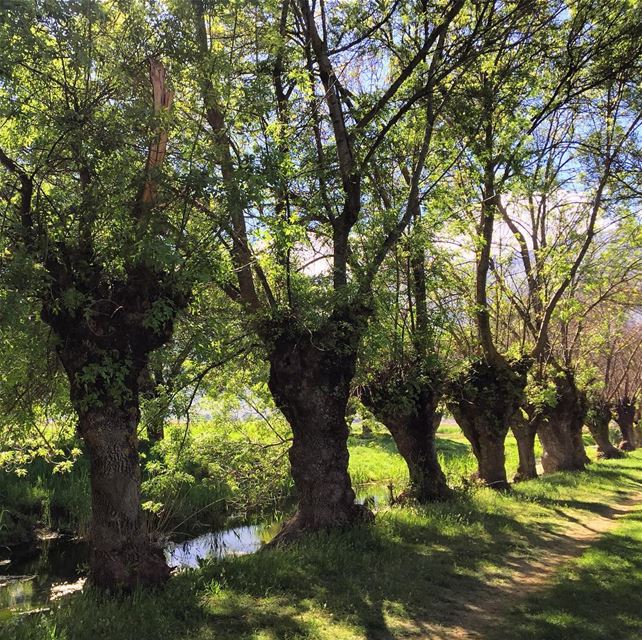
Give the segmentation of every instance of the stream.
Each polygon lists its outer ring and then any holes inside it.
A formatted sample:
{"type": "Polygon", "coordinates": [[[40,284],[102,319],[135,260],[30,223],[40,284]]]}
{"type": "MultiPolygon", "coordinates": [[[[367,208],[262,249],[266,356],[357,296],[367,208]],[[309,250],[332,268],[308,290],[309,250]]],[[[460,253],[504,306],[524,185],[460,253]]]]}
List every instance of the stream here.
{"type": "MultiPolygon", "coordinates": [[[[83,590],[88,560],[88,546],[85,540],[59,535],[53,535],[29,544],[0,548],[0,620],[18,614],[34,613],[46,609],[53,603],[69,594],[83,590]]],[[[197,568],[202,560],[254,553],[275,535],[280,526],[280,522],[264,522],[209,532],[182,542],[169,542],[164,550],[169,566],[176,569],[197,568]]],[[[357,503],[368,503],[376,508],[388,503],[388,492],[386,486],[370,485],[357,490],[357,503]]]]}

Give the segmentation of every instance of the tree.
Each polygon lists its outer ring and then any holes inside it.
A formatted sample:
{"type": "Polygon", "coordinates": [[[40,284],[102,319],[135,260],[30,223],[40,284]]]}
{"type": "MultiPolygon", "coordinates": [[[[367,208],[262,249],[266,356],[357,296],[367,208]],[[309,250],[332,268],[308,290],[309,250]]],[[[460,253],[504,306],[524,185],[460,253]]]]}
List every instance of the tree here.
{"type": "MultiPolygon", "coordinates": [[[[446,355],[449,350],[447,335],[443,325],[447,322],[438,306],[429,300],[429,293],[436,295],[445,288],[443,263],[448,257],[425,239],[428,226],[433,230],[439,223],[435,220],[422,220],[416,215],[412,227],[381,273],[375,296],[377,312],[369,330],[361,357],[361,383],[356,391],[361,400],[388,429],[408,467],[410,483],[409,496],[423,503],[446,499],[451,495],[437,456],[435,436],[441,420],[440,404],[443,400],[448,363],[446,355]]],[[[429,199],[426,208],[431,209],[429,199]]]]}
{"type": "Polygon", "coordinates": [[[572,350],[563,342],[558,349],[552,342],[551,327],[560,320],[564,339],[570,313],[581,314],[582,304],[587,312],[606,299],[634,271],[639,258],[634,252],[629,260],[621,260],[621,255],[605,254],[596,243],[601,234],[607,233],[609,217],[617,217],[622,204],[620,183],[627,177],[622,169],[636,137],[640,122],[639,118],[625,115],[629,107],[629,80],[623,77],[605,82],[601,89],[585,94],[581,105],[571,105],[572,111],[558,114],[534,137],[536,152],[525,188],[525,211],[517,204],[503,210],[503,219],[515,238],[524,271],[525,295],[516,304],[532,342],[532,356],[537,362],[533,374],[537,388],[544,389],[551,383],[557,388],[553,401],[527,407],[529,419],[523,433],[527,439],[523,445],[530,454],[536,430],[544,447],[543,465],[546,471],[582,469],[587,461],[581,437],[587,405],[573,373],[572,350]],[[607,280],[607,293],[596,298],[589,288],[582,292],[582,279],[587,271],[596,267],[585,266],[595,247],[603,282],[607,280]],[[573,132],[581,132],[583,142],[575,142],[573,132]],[[625,124],[613,117],[616,112],[625,124]],[[570,136],[563,142],[566,131],[570,136]]]}
{"type": "MultiPolygon", "coordinates": [[[[479,72],[480,81],[469,90],[477,107],[468,123],[468,137],[477,135],[477,143],[469,145],[473,154],[468,170],[480,178],[462,178],[463,185],[479,182],[482,191],[481,212],[477,227],[476,316],[483,362],[455,391],[459,400],[453,408],[473,438],[487,440],[497,470],[485,479],[498,486],[505,486],[501,446],[511,420],[521,454],[519,477],[535,477],[534,440],[536,430],[545,447],[544,466],[547,471],[582,468],[587,461],[581,438],[585,407],[571,371],[557,360],[550,341],[550,326],[595,237],[598,217],[611,203],[610,194],[621,177],[620,164],[636,134],[640,119],[628,116],[636,41],[632,35],[638,20],[625,3],[608,7],[618,18],[617,22],[584,3],[576,3],[569,14],[564,6],[549,6],[541,18],[547,26],[509,48],[529,52],[519,56],[501,55],[493,65],[479,72]],[[491,328],[487,280],[492,269],[496,296],[505,296],[520,316],[530,340],[516,331],[513,344],[535,364],[531,374],[541,391],[549,387],[549,380],[556,388],[556,402],[527,405],[519,387],[527,381],[523,376],[518,384],[499,385],[500,374],[494,371],[505,358],[498,356],[491,328]],[[493,229],[500,225],[500,237],[510,232],[522,272],[516,275],[516,266],[508,270],[509,280],[501,275],[492,256],[493,229]],[[607,41],[620,47],[611,67],[603,64],[602,50],[607,41]],[[482,417],[478,405],[498,402],[482,417]],[[516,413],[515,400],[525,405],[525,414],[516,413]],[[570,202],[570,192],[576,192],[578,202],[570,202]],[[528,60],[544,60],[534,68],[528,60]],[[481,122],[479,134],[475,134],[475,122],[481,122]],[[578,226],[585,231],[581,239],[577,234],[578,226]],[[495,422],[495,428],[482,435],[495,422]]],[[[528,367],[527,361],[521,360],[522,370],[528,367]]]]}
{"type": "Polygon", "coordinates": [[[67,378],[78,429],[90,461],[92,508],[90,539],[90,579],[98,588],[124,589],[161,583],[170,575],[164,556],[147,534],[140,503],[140,472],[137,447],[137,428],[140,416],[140,378],[153,352],[171,339],[175,317],[188,303],[195,274],[185,265],[194,248],[190,234],[193,217],[181,193],[198,191],[188,180],[189,165],[180,143],[169,146],[178,113],[172,109],[174,94],[165,64],[153,51],[160,49],[150,26],[154,18],[137,2],[126,3],[119,9],[100,3],[73,4],[58,2],[15,5],[4,12],[0,26],[0,46],[6,54],[1,67],[0,98],[3,126],[0,136],[0,163],[5,181],[1,193],[6,204],[3,244],[12,257],[5,263],[8,272],[25,273],[21,296],[39,301],[41,318],[55,337],[56,352],[67,378]]]}
{"type": "Polygon", "coordinates": [[[470,442],[478,462],[478,475],[489,486],[499,489],[508,487],[505,468],[504,442],[513,417],[522,402],[529,360],[499,352],[491,321],[490,278],[493,265],[492,254],[497,219],[503,207],[502,195],[510,191],[523,160],[523,145],[544,112],[551,108],[546,97],[552,90],[556,74],[543,74],[533,61],[545,58],[560,44],[552,32],[553,25],[568,29],[561,17],[561,6],[554,3],[515,7],[492,2],[485,20],[509,23],[496,45],[470,67],[457,89],[456,108],[452,116],[452,126],[462,138],[462,155],[456,180],[469,233],[473,242],[474,263],[472,312],[478,338],[469,363],[451,383],[449,393],[449,408],[470,442]]]}
{"type": "Polygon", "coordinates": [[[198,0],[192,4],[194,50],[210,139],[213,180],[220,181],[229,213],[227,233],[233,277],[223,285],[265,343],[270,365],[269,386],[277,405],[293,428],[293,442],[289,455],[299,500],[297,513],[277,538],[284,541],[304,530],[341,526],[370,517],[364,508],[355,504],[348,472],[346,409],[362,339],[373,312],[373,285],[378,270],[412,218],[424,176],[425,161],[432,151],[431,134],[442,104],[438,91],[475,51],[479,25],[466,2],[375,5],[312,5],[307,0],[270,4],[250,12],[233,5],[215,12],[198,0]],[[383,167],[392,167],[398,156],[408,156],[408,149],[394,135],[405,122],[422,122],[421,136],[406,164],[410,173],[405,200],[384,211],[375,199],[376,177],[383,167]],[[251,122],[235,122],[235,109],[261,95],[258,116],[251,122]],[[393,38],[401,55],[393,55],[378,43],[393,38]],[[230,47],[243,52],[230,66],[230,47]],[[252,92],[243,80],[249,72],[252,92]]]}
{"type": "Polygon", "coordinates": [[[623,335],[612,346],[609,362],[612,372],[608,382],[608,388],[614,400],[614,408],[615,418],[622,434],[621,449],[631,451],[642,445],[639,435],[635,428],[636,408],[640,401],[640,396],[642,392],[642,375],[640,365],[642,358],[642,332],[639,325],[630,320],[622,330],[623,335]]]}
{"type": "Polygon", "coordinates": [[[629,323],[625,314],[614,305],[609,305],[608,316],[594,319],[595,325],[587,342],[590,350],[586,355],[587,370],[595,372],[589,388],[589,410],[587,414],[587,423],[598,446],[598,457],[617,458],[623,456],[623,452],[612,445],[609,438],[609,423],[617,415],[625,426],[622,430],[624,449],[635,444],[636,439],[632,428],[634,420],[630,421],[631,429],[627,430],[626,410],[616,414],[617,407],[625,407],[630,393],[634,376],[632,367],[641,343],[639,333],[629,323]]]}

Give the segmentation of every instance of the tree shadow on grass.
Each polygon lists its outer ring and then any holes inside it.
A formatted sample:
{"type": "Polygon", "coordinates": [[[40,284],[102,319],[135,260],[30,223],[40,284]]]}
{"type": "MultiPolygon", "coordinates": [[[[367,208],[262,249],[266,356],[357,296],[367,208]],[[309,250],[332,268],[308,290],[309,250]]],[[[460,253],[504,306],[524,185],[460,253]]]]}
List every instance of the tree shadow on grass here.
{"type": "MultiPolygon", "coordinates": [[[[105,637],[115,640],[143,639],[168,640],[241,640],[245,638],[304,639],[340,637],[338,629],[367,640],[383,640],[400,636],[399,624],[405,637],[440,637],[434,629],[456,627],[464,623],[470,632],[485,633],[489,618],[507,598],[507,588],[517,592],[521,586],[509,575],[525,553],[536,556],[563,535],[555,521],[515,517],[515,504],[510,510],[462,493],[453,501],[422,508],[393,509],[380,515],[376,524],[329,534],[310,535],[288,549],[268,549],[257,554],[210,562],[199,571],[175,576],[163,593],[144,593],[119,601],[96,601],[90,593],[71,599],[49,623],[44,616],[39,633],[31,633],[28,627],[6,638],[42,640],[53,625],[74,640],[94,640],[105,637]],[[480,613],[461,618],[474,605],[480,613]],[[503,572],[504,585],[493,582],[503,572]]],[[[602,503],[548,497],[545,487],[531,491],[514,490],[512,499],[539,503],[568,519],[561,506],[600,512],[602,503]]],[[[591,469],[592,482],[603,480],[629,487],[639,484],[633,469],[622,464],[591,469]]],[[[609,597],[626,599],[624,591],[632,588],[628,574],[608,589],[609,597]]],[[[522,637],[555,639],[574,637],[557,632],[564,627],[552,617],[546,622],[555,633],[522,637]]],[[[616,539],[616,563],[623,562],[631,552],[631,541],[616,539]]],[[[581,473],[576,478],[548,477],[538,482],[573,486],[573,482],[582,482],[581,473]]],[[[520,622],[528,632],[537,623],[535,611],[520,622]]],[[[594,599],[582,616],[588,616],[597,596],[592,590],[584,595],[594,599]]],[[[521,637],[511,631],[498,638],[521,637]]],[[[609,616],[609,624],[614,625],[616,614],[609,616]]],[[[625,612],[625,603],[614,608],[625,612]]],[[[587,640],[601,637],[596,631],[587,640]]],[[[638,595],[629,601],[639,604],[638,595]]],[[[551,595],[550,606],[557,604],[551,595]]]]}
{"type": "MultiPolygon", "coordinates": [[[[389,512],[380,518],[376,527],[363,527],[340,533],[310,536],[291,548],[268,550],[255,556],[216,561],[203,570],[210,578],[225,580],[225,590],[241,598],[250,595],[253,600],[270,597],[280,601],[279,606],[293,607],[300,616],[312,604],[340,623],[359,630],[367,640],[381,640],[395,637],[395,629],[387,622],[396,618],[414,622],[414,631],[406,629],[406,633],[427,634],[429,628],[457,626],[462,601],[466,602],[466,594],[483,590],[489,599],[501,599],[501,592],[487,584],[486,569],[490,562],[501,564],[510,550],[533,548],[542,543],[543,536],[554,536],[555,532],[545,524],[536,531],[508,515],[486,512],[465,497],[454,502],[422,509],[389,512]]],[[[238,627],[239,638],[248,637],[250,629],[238,627]]],[[[217,606],[215,597],[212,602],[212,612],[217,606]]]]}
{"type": "Polygon", "coordinates": [[[442,437],[436,438],[436,448],[439,453],[443,454],[446,461],[450,458],[470,456],[472,453],[472,449],[468,443],[461,442],[442,437]]]}
{"type": "Polygon", "coordinates": [[[533,596],[512,612],[491,637],[497,640],[510,637],[518,637],[525,640],[627,640],[642,637],[642,591],[639,586],[642,575],[642,537],[640,533],[642,525],[642,514],[638,513],[627,517],[618,530],[603,537],[576,562],[560,574],[555,584],[539,594],[533,596]]]}
{"type": "MultiPolygon", "coordinates": [[[[395,620],[405,620],[404,636],[432,637],[435,628],[458,626],[469,595],[475,594],[475,604],[481,608],[481,615],[466,617],[468,631],[483,633],[488,627],[488,617],[507,598],[506,581],[514,591],[521,586],[509,577],[510,570],[520,565],[520,556],[541,554],[543,550],[565,542],[568,552],[569,540],[561,525],[569,520],[569,513],[562,511],[562,506],[611,517],[620,511],[598,501],[552,498],[543,492],[539,495],[512,494],[514,499],[537,502],[560,516],[559,524],[549,518],[533,522],[493,510],[489,512],[484,504],[461,494],[453,501],[424,508],[393,510],[379,517],[377,525],[332,534],[310,536],[291,548],[270,550],[256,556],[215,562],[206,568],[205,573],[225,576],[227,590],[256,599],[270,594],[297,610],[297,617],[311,604],[327,613],[333,621],[358,630],[366,640],[379,640],[396,637],[395,620]],[[504,571],[504,585],[488,582],[504,571]]],[[[640,485],[633,468],[612,466],[591,469],[592,482],[604,480],[623,487],[623,494],[640,485]]],[[[552,477],[543,481],[563,485],[567,480],[552,477]]],[[[301,638],[317,637],[311,632],[301,638]]],[[[584,482],[581,477],[572,482],[584,482]]]]}

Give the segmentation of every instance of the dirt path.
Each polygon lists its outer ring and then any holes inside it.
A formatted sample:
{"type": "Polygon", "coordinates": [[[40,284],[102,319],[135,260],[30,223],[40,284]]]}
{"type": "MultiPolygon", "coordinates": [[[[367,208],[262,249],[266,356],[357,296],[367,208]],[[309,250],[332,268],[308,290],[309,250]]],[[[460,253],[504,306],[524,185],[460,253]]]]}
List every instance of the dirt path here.
{"type": "Polygon", "coordinates": [[[615,527],[619,519],[642,508],[642,492],[636,492],[625,499],[603,508],[602,513],[573,519],[572,515],[564,514],[570,521],[567,527],[547,540],[536,558],[509,558],[505,566],[510,575],[466,593],[466,602],[452,602],[452,626],[450,620],[444,621],[444,626],[434,627],[430,625],[423,626],[426,640],[483,640],[487,635],[508,612],[524,598],[547,587],[562,565],[578,557],[602,536],[615,527]]]}

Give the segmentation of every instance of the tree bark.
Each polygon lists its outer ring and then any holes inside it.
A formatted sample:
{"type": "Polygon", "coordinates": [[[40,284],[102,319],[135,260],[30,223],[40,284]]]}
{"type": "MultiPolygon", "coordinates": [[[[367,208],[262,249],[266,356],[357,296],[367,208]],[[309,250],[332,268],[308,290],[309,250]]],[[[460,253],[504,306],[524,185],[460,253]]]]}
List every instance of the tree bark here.
{"type": "Polygon", "coordinates": [[[297,511],[276,536],[274,543],[288,542],[303,532],[343,527],[372,519],[372,514],[365,507],[356,504],[348,469],[349,455],[347,445],[349,429],[345,418],[351,383],[355,371],[356,349],[344,344],[344,348],[331,348],[323,344],[323,333],[303,335],[295,332],[284,331],[273,343],[270,355],[269,387],[277,405],[291,425],[294,440],[288,453],[298,498],[297,511]]]}
{"type": "Polygon", "coordinates": [[[609,436],[609,426],[612,415],[610,403],[597,400],[592,402],[587,413],[586,420],[587,425],[598,447],[598,458],[609,459],[621,458],[623,456],[622,452],[611,443],[609,436]]]}
{"type": "Polygon", "coordinates": [[[90,580],[93,585],[106,590],[131,590],[139,586],[157,585],[169,578],[169,568],[160,548],[151,543],[140,504],[140,470],[137,446],[138,407],[132,406],[127,409],[106,406],[89,410],[80,414],[78,430],[85,443],[90,461],[92,516],[90,531],[90,580]]]}
{"type": "Polygon", "coordinates": [[[490,416],[475,416],[475,407],[461,400],[458,404],[449,404],[449,408],[465,436],[469,441],[478,464],[477,477],[491,488],[500,490],[509,488],[505,467],[505,438],[509,427],[505,428],[490,416]]]}
{"type": "Polygon", "coordinates": [[[632,451],[636,449],[637,445],[637,440],[634,426],[635,418],[635,404],[630,399],[625,397],[618,400],[615,405],[615,418],[622,434],[623,439],[620,448],[624,451],[632,451]]]}
{"type": "Polygon", "coordinates": [[[505,439],[514,416],[523,400],[523,392],[526,382],[525,368],[519,363],[512,365],[499,361],[492,363],[485,360],[481,360],[472,364],[470,369],[453,384],[450,401],[448,405],[464,434],[471,444],[473,452],[477,459],[479,479],[492,488],[499,489],[509,488],[505,467],[505,439]]]}
{"type": "MultiPolygon", "coordinates": [[[[141,482],[137,434],[140,418],[138,378],[146,360],[146,353],[171,336],[169,324],[164,335],[151,333],[144,339],[144,332],[127,336],[126,321],[112,337],[100,330],[106,344],[100,346],[87,337],[86,328],[79,323],[70,324],[63,343],[58,346],[58,353],[69,378],[71,399],[79,417],[78,431],[85,445],[90,463],[92,510],[89,539],[89,581],[97,588],[111,592],[130,591],[140,586],[157,586],[168,580],[170,572],[162,551],[151,538],[140,504],[141,482]],[[118,383],[98,377],[88,382],[82,380],[87,373],[103,367],[107,370],[120,372],[123,378],[118,383]],[[141,352],[130,349],[133,342],[141,352]]],[[[50,323],[62,333],[61,325],[49,316],[50,323]]]]}
{"type": "Polygon", "coordinates": [[[541,410],[534,419],[537,424],[537,433],[541,441],[544,451],[542,458],[542,464],[545,472],[570,471],[583,470],[590,461],[586,454],[582,437],[582,431],[586,415],[586,403],[582,393],[577,388],[572,372],[563,371],[555,378],[556,390],[556,406],[548,406],[541,410]]]}
{"type": "Polygon", "coordinates": [[[362,401],[382,424],[390,431],[399,452],[408,466],[410,485],[408,496],[416,499],[422,504],[446,499],[450,497],[452,492],[447,485],[446,479],[438,460],[435,437],[441,420],[441,414],[436,410],[441,397],[440,384],[420,383],[420,377],[407,374],[414,368],[410,364],[404,371],[407,377],[395,376],[385,375],[365,387],[361,397],[362,401]]]}
{"type": "Polygon", "coordinates": [[[633,422],[633,432],[637,448],[638,447],[642,447],[642,405],[639,400],[635,404],[635,408],[633,422]]]}
{"type": "MultiPolygon", "coordinates": [[[[162,553],[149,535],[140,505],[140,474],[137,433],[140,417],[140,374],[147,365],[149,354],[168,342],[172,335],[174,319],[173,315],[153,331],[146,324],[147,315],[154,301],[162,298],[174,311],[184,308],[189,300],[186,294],[163,282],[162,276],[140,265],[130,268],[125,281],[106,280],[100,267],[94,267],[93,278],[86,281],[77,276],[73,283],[82,291],[88,291],[89,306],[70,309],[55,302],[63,299],[68,271],[66,265],[50,263],[52,302],[42,306],[42,317],[58,337],[57,352],[69,380],[71,401],[78,415],[78,429],[89,455],[92,508],[89,542],[90,551],[89,580],[94,586],[107,591],[128,591],[140,586],[161,585],[169,576],[169,569],[162,553]]],[[[81,258],[69,251],[68,258],[70,263],[81,258]]]]}
{"type": "Polygon", "coordinates": [[[511,429],[517,442],[519,461],[518,469],[513,481],[518,482],[538,478],[535,451],[535,438],[537,430],[536,426],[530,418],[524,417],[519,409],[515,414],[511,425],[511,429]]]}

